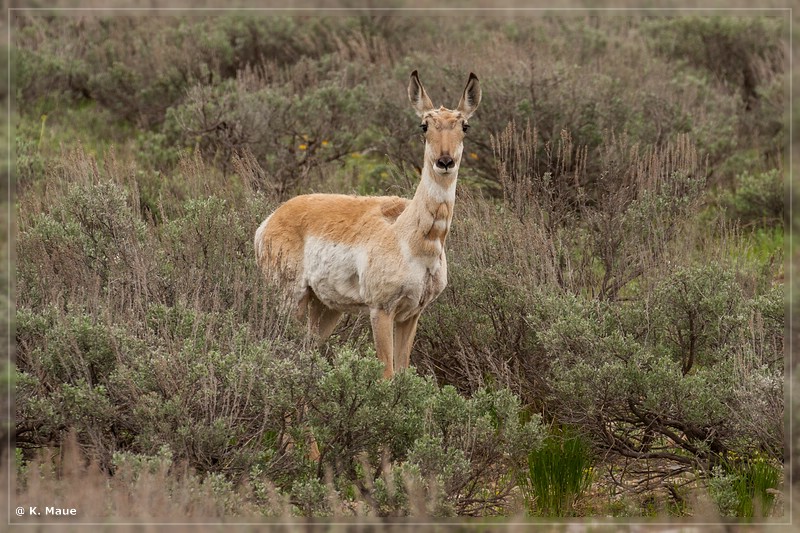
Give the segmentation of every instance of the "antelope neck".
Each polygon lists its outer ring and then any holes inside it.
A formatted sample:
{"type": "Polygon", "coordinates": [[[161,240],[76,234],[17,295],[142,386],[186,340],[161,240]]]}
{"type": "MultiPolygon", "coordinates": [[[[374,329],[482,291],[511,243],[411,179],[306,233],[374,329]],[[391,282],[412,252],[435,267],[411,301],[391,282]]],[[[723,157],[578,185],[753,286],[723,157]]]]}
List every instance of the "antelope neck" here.
{"type": "Polygon", "coordinates": [[[426,161],[421,174],[421,180],[411,201],[396,223],[403,229],[414,250],[414,255],[422,255],[439,256],[450,226],[455,198],[457,171],[444,176],[435,173],[426,161]]]}

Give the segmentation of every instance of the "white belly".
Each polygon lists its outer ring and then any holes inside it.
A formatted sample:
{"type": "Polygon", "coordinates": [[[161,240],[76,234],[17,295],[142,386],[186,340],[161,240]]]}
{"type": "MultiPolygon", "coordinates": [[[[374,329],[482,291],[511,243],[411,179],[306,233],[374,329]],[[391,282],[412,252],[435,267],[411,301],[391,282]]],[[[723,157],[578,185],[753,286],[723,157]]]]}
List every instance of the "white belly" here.
{"type": "Polygon", "coordinates": [[[354,311],[363,308],[366,304],[363,284],[364,274],[368,263],[366,251],[360,248],[331,242],[320,238],[310,237],[305,244],[303,267],[303,283],[312,289],[319,300],[328,307],[343,311],[354,311]]]}
{"type": "Polygon", "coordinates": [[[410,255],[406,246],[399,246],[398,254],[392,255],[360,247],[334,243],[317,237],[310,237],[306,240],[304,253],[302,285],[312,289],[319,300],[329,308],[347,312],[364,311],[370,308],[380,308],[395,312],[397,320],[404,320],[418,313],[438,296],[447,284],[447,266],[444,252],[439,257],[422,259],[410,255]]]}

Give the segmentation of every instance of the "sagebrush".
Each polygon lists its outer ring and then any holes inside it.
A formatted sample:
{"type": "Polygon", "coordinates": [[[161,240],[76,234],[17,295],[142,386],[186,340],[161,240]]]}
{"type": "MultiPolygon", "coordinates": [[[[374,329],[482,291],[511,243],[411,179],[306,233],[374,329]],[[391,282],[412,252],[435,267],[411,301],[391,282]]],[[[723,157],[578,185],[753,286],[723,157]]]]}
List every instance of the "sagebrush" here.
{"type": "Polygon", "coordinates": [[[332,17],[214,15],[68,18],[19,11],[11,16],[15,165],[15,364],[6,373],[15,393],[13,428],[19,498],[42,491],[68,495],[79,483],[110,498],[90,510],[99,517],[145,518],[147,498],[165,502],[150,512],[172,517],[291,516],[513,516],[532,506],[520,478],[554,426],[582,436],[594,462],[591,486],[557,513],[610,515],[693,514],[695,496],[708,492],[722,516],[778,515],[784,454],[785,255],[783,248],[787,143],[788,20],[766,16],[472,17],[427,19],[367,13],[332,17]],[[454,224],[448,242],[449,286],[421,319],[409,371],[382,381],[365,318],[343,319],[326,347],[312,348],[254,262],[251,238],[260,221],[288,197],[309,191],[409,195],[418,182],[418,125],[405,105],[407,76],[415,67],[431,75],[425,82],[451,101],[447,82],[467,70],[479,73],[485,94],[465,147],[454,224]],[[309,432],[319,445],[321,461],[308,459],[309,432]]]}

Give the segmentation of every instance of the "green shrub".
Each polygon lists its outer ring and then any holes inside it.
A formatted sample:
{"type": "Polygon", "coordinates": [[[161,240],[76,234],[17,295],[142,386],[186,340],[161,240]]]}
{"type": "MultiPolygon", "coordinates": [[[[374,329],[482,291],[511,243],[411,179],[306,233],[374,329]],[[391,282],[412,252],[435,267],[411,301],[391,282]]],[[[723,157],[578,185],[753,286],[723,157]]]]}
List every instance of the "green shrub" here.
{"type": "Polygon", "coordinates": [[[730,90],[740,92],[742,100],[749,108],[757,103],[759,85],[767,81],[778,71],[782,70],[785,59],[780,35],[785,31],[784,21],[777,17],[694,16],[654,19],[648,24],[654,48],[657,52],[675,60],[684,61],[714,76],[730,90]]]}
{"type": "Polygon", "coordinates": [[[722,515],[743,518],[766,517],[770,516],[775,505],[777,489],[781,480],[781,470],[761,456],[750,460],[727,462],[714,468],[712,477],[708,481],[708,490],[722,515]]]}
{"type": "Polygon", "coordinates": [[[427,435],[416,442],[409,454],[408,467],[412,467],[408,474],[418,479],[416,486],[422,488],[427,499],[438,494],[439,501],[432,502],[435,512],[443,516],[450,514],[464,515],[500,513],[507,506],[511,491],[516,484],[511,473],[518,470],[525,462],[528,453],[541,445],[543,435],[540,416],[532,416],[522,409],[518,397],[505,387],[495,390],[481,388],[470,398],[466,399],[457,394],[453,387],[445,386],[436,395],[432,404],[427,435]]]}
{"type": "Polygon", "coordinates": [[[59,298],[58,294],[65,295],[79,306],[102,294],[109,296],[122,293],[118,291],[106,292],[113,288],[146,292],[146,288],[137,282],[137,276],[146,276],[146,271],[152,267],[145,252],[147,237],[145,224],[136,217],[126,189],[110,181],[87,184],[91,176],[73,176],[78,183],[66,187],[65,194],[56,198],[42,213],[24,213],[30,222],[22,226],[16,248],[20,259],[17,265],[19,288],[24,295],[20,302],[24,306],[47,306],[59,298]]]}
{"type": "MultiPolygon", "coordinates": [[[[90,443],[108,461],[114,449],[150,454],[166,443],[199,471],[233,472],[247,470],[262,454],[262,438],[270,432],[286,431],[284,418],[298,408],[268,393],[262,377],[275,373],[274,365],[265,365],[266,354],[279,354],[282,347],[256,344],[231,314],[204,313],[189,309],[168,309],[154,304],[149,310],[148,329],[144,330],[136,325],[110,325],[93,321],[90,317],[59,316],[54,313],[42,316],[22,312],[18,334],[20,379],[18,421],[30,426],[29,442],[37,443],[57,435],[64,426],[78,429],[80,441],[90,443]]],[[[294,385],[283,376],[287,388],[294,385]]]]}
{"type": "Polygon", "coordinates": [[[46,122],[46,115],[41,116],[41,130],[34,133],[32,124],[22,123],[17,129],[17,134],[15,138],[16,174],[16,184],[20,187],[30,186],[32,184],[45,178],[46,161],[41,152],[41,142],[46,122]]]}
{"type": "Polygon", "coordinates": [[[345,474],[355,481],[357,461],[361,458],[374,469],[379,469],[384,450],[400,461],[404,458],[413,442],[422,435],[425,409],[433,390],[433,383],[415,375],[412,371],[402,373],[392,380],[381,380],[383,364],[369,352],[366,357],[344,348],[338,352],[334,365],[322,377],[318,384],[318,392],[312,396],[310,404],[310,421],[317,439],[323,463],[332,465],[335,474],[345,474]]]}
{"type": "MultiPolygon", "coordinates": [[[[780,164],[785,151],[786,121],[785,122],[787,48],[783,42],[790,29],[785,18],[768,16],[681,16],[677,17],[659,17],[648,20],[644,25],[649,45],[654,52],[680,68],[684,75],[696,79],[698,87],[708,86],[707,94],[715,94],[713,100],[706,100],[706,109],[715,108],[713,112],[718,118],[712,122],[694,119],[697,143],[706,149],[714,169],[715,179],[727,186],[742,170],[742,154],[747,152],[745,146],[758,146],[756,159],[762,160],[766,154],[770,161],[768,168],[780,164]],[[726,102],[725,94],[734,99],[719,107],[709,102],[726,102]]],[[[697,94],[696,102],[703,101],[702,96],[697,94]]],[[[758,171],[765,168],[758,165],[758,171]]]]}
{"type": "Polygon", "coordinates": [[[363,357],[342,350],[329,372],[325,371],[320,383],[318,396],[312,396],[309,403],[310,420],[320,450],[322,464],[329,465],[336,477],[342,475],[351,482],[361,483],[359,471],[366,467],[375,473],[379,511],[388,514],[404,514],[409,511],[407,489],[401,486],[405,478],[417,479],[415,486],[426,494],[438,494],[442,501],[433,505],[440,513],[470,514],[480,507],[497,509],[506,504],[513,482],[498,486],[494,492],[483,494],[483,490],[498,482],[497,476],[522,464],[528,451],[538,446],[541,436],[539,417],[526,417],[517,398],[507,388],[492,392],[482,388],[471,398],[463,398],[451,387],[438,388],[412,371],[403,372],[390,381],[381,380],[382,365],[374,356],[363,357]],[[399,464],[381,478],[386,454],[399,464]],[[386,487],[386,475],[394,476],[394,490],[389,492],[386,487]]]}
{"type": "Polygon", "coordinates": [[[773,169],[763,172],[745,172],[737,176],[735,182],[735,191],[723,193],[721,201],[723,207],[727,209],[728,215],[746,225],[770,226],[783,224],[786,214],[786,194],[782,169],[773,169]]]}
{"type": "Polygon", "coordinates": [[[92,98],[120,118],[148,127],[156,126],[162,122],[167,109],[181,100],[187,87],[199,81],[234,78],[239,70],[251,65],[256,65],[268,58],[281,65],[305,53],[319,54],[326,49],[324,40],[313,37],[321,29],[312,20],[299,30],[293,18],[274,16],[253,18],[230,15],[184,19],[169,17],[149,19],[144,24],[134,19],[107,19],[75,22],[62,19],[53,24],[43,23],[38,15],[16,17],[15,22],[19,29],[16,39],[21,48],[15,70],[21,101],[28,101],[44,95],[65,94],[75,99],[92,98]],[[72,39],[82,40],[82,45],[67,52],[57,44],[72,39]]]}
{"type": "Polygon", "coordinates": [[[162,245],[166,253],[165,258],[174,269],[177,276],[202,277],[197,281],[206,286],[231,286],[230,280],[225,280],[241,262],[241,258],[251,254],[244,243],[250,244],[251,228],[245,226],[244,222],[236,211],[231,209],[225,200],[214,196],[202,199],[192,199],[185,202],[179,215],[164,224],[161,230],[162,245]]]}
{"type": "Polygon", "coordinates": [[[74,428],[101,453],[109,453],[125,439],[112,428],[120,419],[119,405],[114,403],[112,394],[108,387],[110,377],[115,371],[121,350],[134,353],[144,347],[121,328],[110,327],[86,315],[60,317],[53,308],[42,314],[35,314],[22,310],[17,315],[17,340],[19,348],[17,364],[20,372],[16,388],[18,423],[26,430],[17,439],[17,445],[25,447],[40,445],[57,436],[67,427],[74,428]]]}
{"type": "Polygon", "coordinates": [[[745,315],[743,294],[740,287],[736,282],[734,273],[716,264],[710,264],[691,268],[679,270],[663,280],[655,290],[654,299],[655,309],[662,322],[656,325],[656,331],[662,336],[664,343],[681,363],[683,374],[688,373],[696,362],[710,368],[716,362],[715,355],[724,357],[730,346],[739,340],[734,337],[744,326],[745,315]]]}
{"type": "Polygon", "coordinates": [[[376,513],[410,513],[404,480],[417,478],[419,490],[440,494],[439,514],[473,514],[479,509],[499,511],[509,504],[513,481],[503,476],[523,464],[527,453],[538,445],[541,433],[538,417],[526,415],[517,397],[507,389],[479,390],[472,398],[463,398],[451,387],[441,388],[410,370],[390,380],[381,379],[382,364],[369,349],[365,355],[348,346],[336,348],[331,362],[284,341],[258,342],[231,312],[206,312],[192,307],[151,304],[143,324],[111,325],[93,321],[90,317],[21,311],[18,332],[20,376],[17,385],[18,424],[29,427],[17,444],[34,446],[52,439],[58,441],[64,428],[76,428],[79,442],[91,446],[106,464],[112,463],[114,453],[124,452],[153,457],[166,445],[177,461],[185,462],[200,474],[223,474],[228,480],[254,471],[291,496],[301,515],[333,513],[333,507],[320,504],[317,496],[330,490],[319,482],[328,471],[342,499],[364,497],[376,513]],[[391,499],[386,495],[384,470],[388,463],[397,476],[391,499]],[[308,434],[314,435],[321,456],[318,464],[308,460],[308,434]],[[384,480],[371,486],[363,481],[371,478],[384,480]],[[359,490],[348,497],[347,489],[355,484],[359,490]]]}
{"type": "Polygon", "coordinates": [[[375,106],[363,84],[348,87],[323,79],[313,88],[297,93],[291,82],[278,83],[266,81],[253,72],[237,79],[217,85],[198,85],[190,91],[185,103],[170,110],[166,127],[176,132],[181,143],[188,147],[198,145],[205,155],[226,168],[234,154],[240,154],[245,148],[257,156],[257,161],[270,181],[253,183],[255,187],[272,193],[283,199],[303,188],[320,181],[320,172],[332,170],[332,162],[340,161],[366,148],[365,140],[374,126],[365,110],[375,106]]]}
{"type": "Polygon", "coordinates": [[[314,517],[323,517],[330,516],[331,510],[327,498],[329,491],[325,484],[316,478],[312,478],[304,480],[296,480],[293,484],[290,492],[293,503],[297,508],[298,512],[301,516],[314,517]]]}
{"type": "MultiPolygon", "coordinates": [[[[58,49],[57,44],[54,50],[30,49],[24,45],[39,38],[33,28],[22,27],[16,37],[17,42],[22,42],[23,46],[15,48],[12,58],[12,64],[16,94],[16,101],[20,103],[32,103],[37,98],[44,98],[48,105],[55,106],[61,102],[68,104],[79,101],[86,96],[86,85],[90,75],[90,68],[84,58],[71,56],[58,49]]],[[[17,17],[14,22],[18,22],[21,18],[17,17]]]]}
{"type": "Polygon", "coordinates": [[[511,122],[501,134],[491,137],[497,176],[502,186],[503,203],[530,227],[528,240],[537,252],[538,269],[551,271],[556,283],[570,290],[585,290],[602,298],[616,299],[624,289],[660,260],[697,212],[705,183],[699,164],[697,148],[686,135],[680,135],[673,141],[660,145],[640,146],[627,133],[606,135],[595,147],[576,144],[568,130],[562,130],[558,141],[542,145],[537,132],[529,122],[524,129],[511,122]]]}
{"type": "Polygon", "coordinates": [[[680,271],[665,280],[649,301],[621,305],[577,300],[562,309],[560,318],[552,323],[537,323],[546,353],[557,354],[547,375],[551,390],[548,402],[561,422],[574,424],[608,449],[630,458],[668,458],[676,463],[676,473],[699,462],[710,468],[721,454],[733,449],[743,454],[753,443],[745,436],[758,434],[757,440],[775,458],[781,457],[783,397],[783,345],[772,335],[780,335],[778,322],[760,322],[759,315],[765,298],[777,306],[783,299],[778,290],[751,300],[745,298],[732,273],[712,264],[680,271]],[[679,347],[691,346],[693,334],[696,354],[703,354],[688,371],[679,347]],[[749,320],[755,320],[757,336],[748,338],[739,334],[749,320]],[[730,418],[731,409],[739,414],[730,418]]]}

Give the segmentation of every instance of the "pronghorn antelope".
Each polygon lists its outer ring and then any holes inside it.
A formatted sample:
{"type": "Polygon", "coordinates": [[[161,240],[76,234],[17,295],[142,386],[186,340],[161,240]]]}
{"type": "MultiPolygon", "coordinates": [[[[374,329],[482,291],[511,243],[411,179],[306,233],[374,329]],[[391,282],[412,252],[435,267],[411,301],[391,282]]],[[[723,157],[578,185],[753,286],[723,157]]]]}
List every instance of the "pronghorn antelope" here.
{"type": "Polygon", "coordinates": [[[425,140],[424,160],[420,182],[411,200],[394,196],[368,197],[327,194],[299,195],[277,208],[256,230],[254,242],[257,260],[263,271],[289,290],[300,320],[308,312],[308,333],[323,343],[331,333],[343,312],[369,311],[377,355],[384,364],[384,377],[390,378],[396,369],[407,368],[420,314],[443,290],[447,283],[447,265],[444,245],[452,220],[457,178],[468,121],[479,105],[481,94],[478,78],[471,73],[458,106],[453,110],[434,107],[415,70],[411,75],[408,96],[421,122],[425,140]]]}

